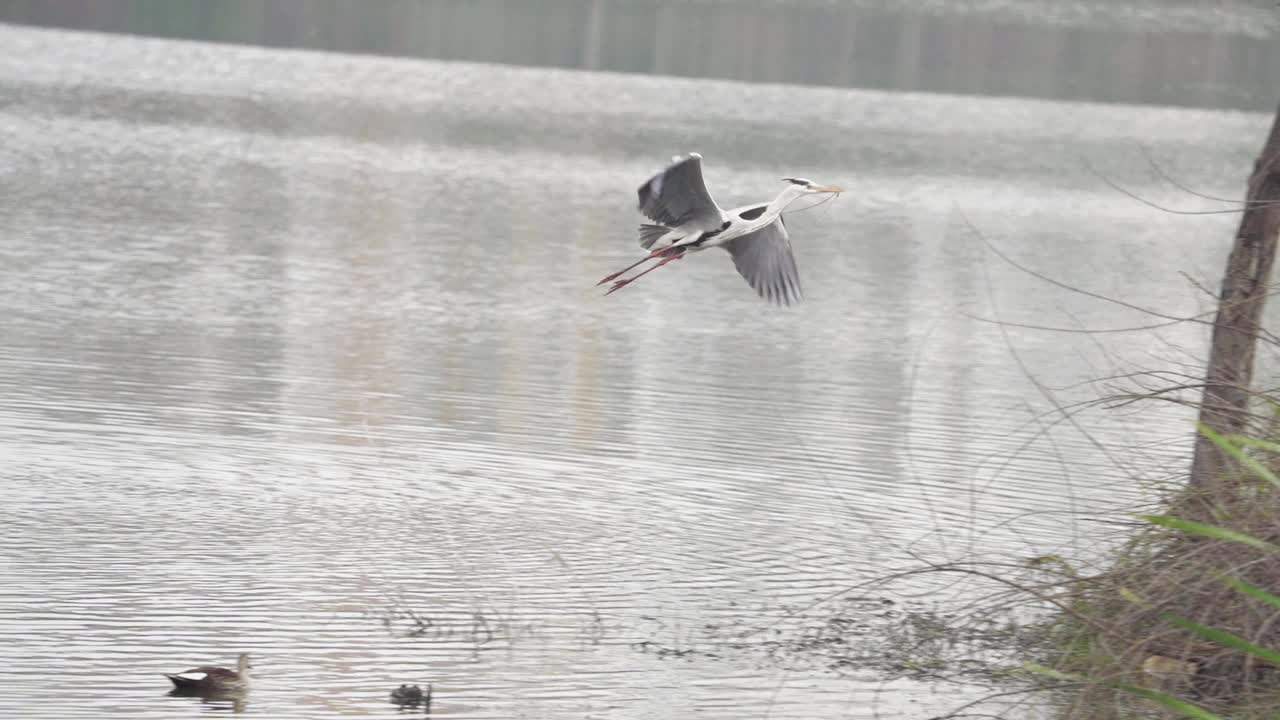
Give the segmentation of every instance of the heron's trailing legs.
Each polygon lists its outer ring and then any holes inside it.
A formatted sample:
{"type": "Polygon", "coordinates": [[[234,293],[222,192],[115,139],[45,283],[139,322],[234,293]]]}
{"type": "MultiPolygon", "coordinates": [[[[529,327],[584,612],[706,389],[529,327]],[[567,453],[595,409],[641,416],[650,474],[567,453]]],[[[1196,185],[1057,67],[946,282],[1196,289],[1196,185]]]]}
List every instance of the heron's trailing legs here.
{"type": "Polygon", "coordinates": [[[675,245],[670,245],[655,250],[631,265],[619,271],[607,276],[596,284],[599,285],[614,280],[623,274],[650,260],[668,253],[679,247],[675,245]]]}
{"type": "Polygon", "coordinates": [[[616,281],[612,287],[604,294],[608,295],[632,282],[672,261],[677,260],[684,257],[685,253],[681,251],[669,255],[651,267],[638,274],[633,277],[616,281]]]}

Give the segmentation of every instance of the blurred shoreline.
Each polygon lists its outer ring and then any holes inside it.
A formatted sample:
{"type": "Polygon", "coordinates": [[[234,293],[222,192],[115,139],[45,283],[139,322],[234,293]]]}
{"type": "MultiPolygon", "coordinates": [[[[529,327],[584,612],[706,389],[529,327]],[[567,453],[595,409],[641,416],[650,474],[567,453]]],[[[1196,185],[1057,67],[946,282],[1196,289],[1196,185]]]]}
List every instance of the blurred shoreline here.
{"type": "Polygon", "coordinates": [[[1280,9],[1260,3],[1184,3],[1154,0],[1129,3],[1013,1],[897,3],[890,0],[854,0],[842,3],[811,0],[745,0],[733,3],[704,0],[392,0],[376,3],[299,0],[12,0],[0,4],[0,22],[228,43],[393,56],[823,86],[1270,111],[1277,100],[1269,69],[1280,67],[1280,9]]]}

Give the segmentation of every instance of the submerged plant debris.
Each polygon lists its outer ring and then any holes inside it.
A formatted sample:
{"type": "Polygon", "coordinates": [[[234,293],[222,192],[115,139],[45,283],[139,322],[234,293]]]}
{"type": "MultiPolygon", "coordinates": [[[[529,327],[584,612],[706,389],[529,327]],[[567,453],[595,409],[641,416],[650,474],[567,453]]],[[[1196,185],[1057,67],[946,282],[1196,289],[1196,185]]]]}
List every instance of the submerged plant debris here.
{"type": "Polygon", "coordinates": [[[653,639],[633,644],[636,649],[659,657],[725,659],[762,663],[793,671],[817,671],[851,676],[872,674],[884,679],[904,678],[972,683],[1006,682],[1020,672],[1020,662],[1043,635],[1039,627],[991,607],[988,611],[947,611],[940,606],[904,603],[887,597],[851,596],[826,602],[817,613],[813,608],[804,616],[788,615],[759,627],[747,619],[703,626],[696,641],[680,644],[653,639]]]}

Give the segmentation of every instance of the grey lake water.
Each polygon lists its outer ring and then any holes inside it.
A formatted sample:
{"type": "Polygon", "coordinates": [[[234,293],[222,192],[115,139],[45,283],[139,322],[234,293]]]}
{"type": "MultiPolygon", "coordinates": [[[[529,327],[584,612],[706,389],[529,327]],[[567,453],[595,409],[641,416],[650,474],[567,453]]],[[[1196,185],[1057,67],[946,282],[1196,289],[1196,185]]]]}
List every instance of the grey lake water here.
{"type": "MultiPolygon", "coordinates": [[[[856,610],[840,592],[921,558],[1095,556],[1113,530],[1096,519],[1150,499],[1183,468],[1192,418],[1176,404],[1111,409],[1071,405],[1140,387],[1122,376],[1142,368],[1194,372],[1208,336],[1204,324],[1168,321],[1208,311],[1236,216],[1179,215],[1150,208],[1109,185],[1182,210],[1228,207],[1192,193],[1238,198],[1269,118],[1254,112],[801,86],[345,55],[0,26],[0,716],[30,718],[179,718],[229,710],[275,719],[397,715],[386,694],[399,683],[433,683],[435,714],[464,718],[928,718],[984,691],[877,672],[786,644],[808,622],[856,610]],[[677,152],[701,151],[712,191],[725,206],[771,197],[788,174],[848,187],[839,200],[787,216],[807,301],[779,309],[757,299],[718,250],[675,263],[606,298],[594,282],[637,257],[635,187],[677,152]],[[166,696],[164,673],[248,653],[255,654],[255,687],[243,706],[166,696]]],[[[927,603],[923,581],[895,586],[927,603]]]]}

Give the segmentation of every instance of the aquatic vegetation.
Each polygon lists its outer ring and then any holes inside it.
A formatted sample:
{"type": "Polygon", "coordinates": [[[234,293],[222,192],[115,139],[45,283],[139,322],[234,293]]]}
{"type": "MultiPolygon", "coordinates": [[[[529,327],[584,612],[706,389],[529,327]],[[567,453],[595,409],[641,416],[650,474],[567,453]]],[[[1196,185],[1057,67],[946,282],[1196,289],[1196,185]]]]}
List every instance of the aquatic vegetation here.
{"type": "Polygon", "coordinates": [[[1218,435],[1209,431],[1205,434],[1238,464],[1234,497],[1217,497],[1213,523],[1178,517],[1179,501],[1169,514],[1139,516],[1147,525],[1118,556],[1112,569],[1079,586],[1069,596],[1072,612],[1060,615],[1051,630],[1053,651],[1044,666],[1032,664],[1032,671],[1072,686],[1064,718],[1118,718],[1131,716],[1136,701],[1159,705],[1182,716],[1200,718],[1275,718],[1280,709],[1280,599],[1265,588],[1280,588],[1280,488],[1273,469],[1280,466],[1280,445],[1256,438],[1218,435]]]}

